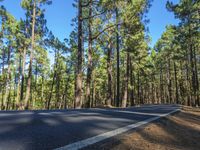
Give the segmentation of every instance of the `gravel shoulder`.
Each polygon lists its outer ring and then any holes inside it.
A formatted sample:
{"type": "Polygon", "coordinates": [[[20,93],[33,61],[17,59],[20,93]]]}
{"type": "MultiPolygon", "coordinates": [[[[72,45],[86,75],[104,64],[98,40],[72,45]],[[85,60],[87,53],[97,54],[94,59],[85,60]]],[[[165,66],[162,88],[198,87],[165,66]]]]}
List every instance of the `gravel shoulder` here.
{"type": "Polygon", "coordinates": [[[110,139],[90,146],[83,149],[88,150],[125,150],[200,150],[200,110],[198,109],[193,109],[186,107],[184,107],[181,112],[179,112],[173,115],[154,122],[144,127],[116,137],[110,139]]]}

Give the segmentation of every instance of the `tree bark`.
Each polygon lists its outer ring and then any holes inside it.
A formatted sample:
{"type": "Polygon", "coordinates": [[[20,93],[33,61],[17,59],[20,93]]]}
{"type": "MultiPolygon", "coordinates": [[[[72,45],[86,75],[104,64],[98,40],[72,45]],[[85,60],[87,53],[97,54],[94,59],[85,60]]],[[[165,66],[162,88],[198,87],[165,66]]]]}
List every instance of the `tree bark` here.
{"type": "Polygon", "coordinates": [[[22,65],[22,69],[21,78],[21,82],[20,97],[20,108],[22,106],[23,96],[24,98],[23,94],[24,96],[24,86],[25,74],[25,70],[26,56],[26,48],[24,48],[23,54],[23,58],[22,62],[23,60],[22,65]]]}
{"type": "Polygon", "coordinates": [[[113,96],[112,89],[112,65],[111,61],[112,51],[111,44],[110,42],[108,47],[107,54],[107,66],[108,80],[108,90],[107,94],[106,105],[109,105],[107,106],[111,105],[113,96]]]}
{"type": "Polygon", "coordinates": [[[164,90],[163,85],[163,72],[162,63],[160,66],[160,102],[158,103],[163,103],[163,94],[164,90]]]}
{"type": "Polygon", "coordinates": [[[130,95],[131,101],[131,106],[134,106],[135,104],[134,91],[134,79],[135,81],[133,71],[132,59],[130,57],[130,77],[131,91],[131,97],[130,95]]]}
{"type": "Polygon", "coordinates": [[[53,79],[51,86],[49,99],[48,100],[46,103],[47,104],[46,108],[49,110],[51,105],[51,101],[53,93],[54,85],[57,75],[57,71],[58,67],[57,69],[58,63],[58,53],[56,49],[55,51],[55,62],[54,66],[53,79]]]}
{"type": "Polygon", "coordinates": [[[32,32],[31,43],[30,58],[29,68],[28,77],[27,86],[26,93],[25,102],[24,100],[25,109],[27,110],[29,106],[29,101],[28,103],[30,96],[31,85],[32,75],[32,69],[33,57],[33,53],[35,46],[35,30],[36,14],[36,0],[34,0],[33,3],[33,7],[32,22],[32,32]]]}
{"type": "Polygon", "coordinates": [[[119,26],[118,22],[119,24],[119,19],[118,8],[116,8],[116,25],[117,23],[116,30],[117,30],[116,33],[116,45],[117,49],[116,47],[117,53],[117,89],[116,93],[117,91],[116,95],[117,93],[116,98],[116,104],[118,108],[120,105],[120,55],[119,40],[119,26]]]}
{"type": "Polygon", "coordinates": [[[196,99],[195,104],[198,106],[200,106],[199,93],[199,86],[198,71],[197,64],[196,51],[196,47],[194,47],[194,61],[195,75],[195,83],[196,95],[196,99]]]}
{"type": "Polygon", "coordinates": [[[168,90],[169,98],[168,103],[172,104],[170,103],[172,103],[172,87],[171,74],[171,61],[169,57],[168,62],[168,90]]]}
{"type": "Polygon", "coordinates": [[[21,50],[20,53],[20,57],[19,55],[20,59],[19,57],[18,70],[18,75],[17,88],[17,92],[16,96],[17,95],[15,104],[17,111],[19,107],[20,91],[20,86],[21,82],[20,84],[21,74],[21,67],[22,69],[21,64],[21,59],[22,55],[21,54],[21,50]]]}
{"type": "Polygon", "coordinates": [[[82,48],[83,41],[82,24],[82,0],[79,0],[78,3],[78,46],[77,63],[77,68],[75,86],[76,90],[75,88],[75,101],[74,106],[76,109],[80,109],[82,106],[82,69],[83,53],[83,46],[82,48]]]}
{"type": "Polygon", "coordinates": [[[174,64],[174,77],[175,81],[176,93],[176,104],[179,104],[179,98],[178,87],[177,74],[177,69],[175,61],[174,64]]]}
{"type": "Polygon", "coordinates": [[[92,15],[92,0],[90,0],[89,5],[89,23],[88,27],[89,31],[88,49],[88,61],[87,74],[86,89],[86,107],[89,107],[90,109],[91,105],[91,90],[90,92],[92,77],[92,70],[93,72],[92,67],[92,17],[91,19],[92,15]]]}
{"type": "Polygon", "coordinates": [[[9,45],[8,50],[8,54],[7,63],[8,65],[6,77],[5,89],[5,93],[2,105],[2,110],[5,110],[6,108],[6,101],[8,100],[8,96],[10,87],[11,75],[11,70],[10,65],[11,61],[10,63],[11,52],[11,48],[9,45]]]}
{"type": "Polygon", "coordinates": [[[129,75],[130,69],[129,71],[130,65],[129,67],[130,61],[130,55],[128,51],[127,53],[127,61],[126,68],[125,81],[124,79],[125,83],[124,94],[122,102],[122,106],[124,109],[127,105],[128,97],[128,89],[129,79],[129,75]]]}

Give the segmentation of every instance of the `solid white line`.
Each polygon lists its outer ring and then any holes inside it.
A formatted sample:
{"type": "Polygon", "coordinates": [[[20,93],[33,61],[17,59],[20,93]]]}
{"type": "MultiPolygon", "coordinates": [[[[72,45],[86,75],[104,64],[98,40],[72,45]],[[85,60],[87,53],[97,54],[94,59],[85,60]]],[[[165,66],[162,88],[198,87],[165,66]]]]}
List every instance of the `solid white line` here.
{"type": "Polygon", "coordinates": [[[100,111],[106,111],[113,112],[117,112],[131,114],[143,115],[152,116],[161,116],[164,114],[156,113],[151,113],[137,112],[132,111],[120,110],[107,110],[103,109],[100,111]]]}
{"type": "Polygon", "coordinates": [[[78,150],[80,149],[96,143],[112,137],[123,133],[135,128],[145,125],[151,122],[159,119],[160,118],[165,117],[169,115],[178,111],[180,111],[180,109],[176,109],[176,110],[170,112],[166,114],[161,115],[156,117],[151,118],[137,123],[133,124],[120,128],[116,129],[112,131],[107,132],[93,137],[83,140],[67,145],[60,148],[54,149],[57,150],[78,150]]]}

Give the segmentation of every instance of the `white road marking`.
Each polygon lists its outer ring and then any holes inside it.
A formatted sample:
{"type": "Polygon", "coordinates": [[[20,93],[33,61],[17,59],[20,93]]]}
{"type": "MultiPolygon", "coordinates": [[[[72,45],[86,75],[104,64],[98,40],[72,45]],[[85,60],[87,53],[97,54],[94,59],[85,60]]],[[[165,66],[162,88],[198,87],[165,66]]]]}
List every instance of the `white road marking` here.
{"type": "Polygon", "coordinates": [[[151,113],[137,112],[130,111],[122,110],[113,110],[99,109],[102,111],[116,112],[124,113],[133,114],[141,115],[154,116],[161,116],[164,114],[156,113],[151,113]]]}
{"type": "Polygon", "coordinates": [[[165,114],[160,115],[156,117],[151,118],[137,123],[133,124],[120,128],[116,129],[112,131],[107,132],[93,137],[83,140],[67,145],[60,148],[54,149],[57,150],[78,150],[80,149],[96,143],[112,137],[123,133],[135,128],[142,126],[159,119],[163,117],[165,117],[169,115],[178,111],[180,111],[180,109],[177,109],[175,110],[165,114]]]}

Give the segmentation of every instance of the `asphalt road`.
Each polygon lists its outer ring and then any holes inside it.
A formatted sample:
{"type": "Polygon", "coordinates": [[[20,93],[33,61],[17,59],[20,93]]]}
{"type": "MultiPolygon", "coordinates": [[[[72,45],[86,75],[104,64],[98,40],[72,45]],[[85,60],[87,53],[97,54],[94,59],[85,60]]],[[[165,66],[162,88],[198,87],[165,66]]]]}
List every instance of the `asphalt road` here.
{"type": "Polygon", "coordinates": [[[0,112],[0,150],[42,150],[59,148],[72,143],[82,140],[104,133],[132,124],[146,120],[153,117],[168,113],[179,108],[175,105],[145,105],[141,107],[135,107],[123,109],[92,109],[70,110],[41,111],[19,111],[21,112],[13,111],[5,112],[0,112]]]}

